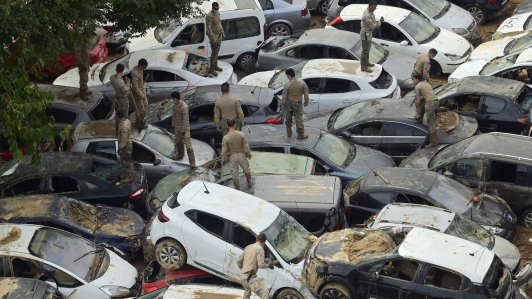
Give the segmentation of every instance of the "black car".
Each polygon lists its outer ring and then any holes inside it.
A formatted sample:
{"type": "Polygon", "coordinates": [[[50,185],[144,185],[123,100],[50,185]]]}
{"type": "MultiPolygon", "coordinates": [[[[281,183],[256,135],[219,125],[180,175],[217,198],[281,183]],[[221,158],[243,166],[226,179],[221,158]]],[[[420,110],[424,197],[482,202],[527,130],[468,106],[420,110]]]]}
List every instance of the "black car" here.
{"type": "MultiPolygon", "coordinates": [[[[211,144],[214,137],[215,147],[221,148],[222,135],[221,131],[218,131],[214,122],[214,107],[216,99],[222,96],[220,89],[220,85],[209,85],[195,88],[182,93],[180,98],[186,102],[189,108],[189,117],[191,137],[211,144]]],[[[246,85],[231,85],[230,95],[236,97],[241,101],[241,105],[245,118],[244,120],[246,124],[259,124],[263,123],[274,124],[279,124],[283,123],[283,117],[281,111],[281,99],[274,94],[274,90],[266,88],[246,85]]],[[[174,131],[172,123],[174,100],[167,100],[149,105],[146,116],[147,123],[161,127],[173,133],[174,131]]],[[[129,117],[131,121],[135,120],[136,113],[132,113],[129,117]]]]}
{"type": "MultiPolygon", "coordinates": [[[[57,290],[57,286],[55,282],[49,283],[38,279],[22,278],[0,277],[0,298],[5,299],[65,299],[65,296],[57,290]],[[54,288],[51,284],[55,285],[54,288]]],[[[0,271],[3,275],[3,265],[0,265],[0,271]]]]}
{"type": "Polygon", "coordinates": [[[510,4],[510,0],[450,0],[451,3],[461,7],[467,10],[475,19],[478,25],[483,24],[486,20],[490,20],[498,17],[504,13],[508,8],[510,4]]]}
{"type": "Polygon", "coordinates": [[[526,0],[517,6],[517,7],[514,12],[514,15],[523,14],[532,12],[532,0],[526,0]]]}
{"type": "Polygon", "coordinates": [[[253,125],[251,126],[245,126],[243,130],[252,151],[286,153],[310,157],[317,161],[324,166],[329,174],[340,177],[343,184],[358,178],[372,169],[380,167],[395,167],[395,164],[391,158],[381,152],[372,149],[357,145],[350,144],[339,138],[325,131],[309,127],[304,128],[308,138],[303,140],[298,140],[295,134],[290,138],[286,136],[286,131],[285,126],[263,125],[253,125]]]}
{"type": "MultiPolygon", "coordinates": [[[[331,133],[342,138],[349,143],[370,147],[383,152],[396,160],[397,164],[416,150],[422,144],[427,142],[426,138],[428,131],[427,123],[420,124],[414,119],[415,108],[411,105],[412,101],[392,99],[377,99],[354,104],[336,111],[330,116],[327,122],[327,130],[331,133]]],[[[455,114],[444,113],[440,117],[447,119],[453,118],[452,127],[442,122],[443,126],[437,125],[438,143],[443,144],[452,144],[474,135],[477,130],[477,121],[471,118],[459,116],[455,114]]],[[[311,120],[313,125],[320,120],[325,123],[326,117],[311,120]]],[[[310,120],[304,123],[311,123],[310,120]]]]}
{"type": "Polygon", "coordinates": [[[94,206],[81,201],[56,194],[48,195],[34,195],[14,197],[0,199],[0,222],[5,223],[28,224],[40,225],[57,228],[77,235],[98,244],[103,243],[108,244],[120,250],[124,253],[134,253],[140,248],[141,242],[140,238],[144,227],[144,220],[136,213],[127,209],[100,205],[94,206]]]}
{"type": "Polygon", "coordinates": [[[123,167],[119,164],[101,164],[94,161],[92,155],[83,153],[41,153],[41,162],[38,166],[31,163],[31,157],[25,156],[20,161],[15,159],[5,163],[0,168],[0,198],[25,195],[44,194],[60,194],[92,204],[103,204],[116,207],[130,207],[140,212],[144,207],[147,185],[146,175],[142,167],[134,163],[135,172],[133,182],[126,184],[121,183],[120,175],[124,174],[123,167]]]}
{"type": "MultiPolygon", "coordinates": [[[[507,79],[488,76],[470,76],[442,86],[435,89],[435,92],[440,102],[440,107],[446,108],[456,112],[461,115],[471,117],[476,119],[478,123],[478,127],[481,132],[502,132],[520,134],[525,130],[532,99],[532,89],[522,82],[507,79]]],[[[409,92],[403,99],[411,101],[415,98],[414,92],[409,92]]]]}
{"type": "Polygon", "coordinates": [[[432,171],[402,168],[379,168],[352,182],[344,188],[344,192],[349,198],[349,223],[360,223],[379,212],[386,204],[399,203],[407,203],[433,206],[447,209],[468,218],[499,236],[512,242],[516,235],[517,218],[505,201],[499,197],[479,192],[445,176],[432,171]]]}

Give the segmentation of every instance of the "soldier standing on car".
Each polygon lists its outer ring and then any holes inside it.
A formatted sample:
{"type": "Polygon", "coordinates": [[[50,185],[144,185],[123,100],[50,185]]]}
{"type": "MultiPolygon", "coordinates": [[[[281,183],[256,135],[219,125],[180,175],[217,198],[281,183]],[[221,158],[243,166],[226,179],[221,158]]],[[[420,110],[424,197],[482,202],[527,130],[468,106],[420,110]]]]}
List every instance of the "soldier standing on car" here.
{"type": "Polygon", "coordinates": [[[143,71],[148,67],[148,62],[144,59],[140,59],[137,66],[134,67],[131,73],[131,89],[136,109],[136,115],[135,126],[139,128],[139,133],[142,128],[147,128],[145,121],[145,117],[147,110],[148,105],[146,93],[144,85],[143,71]]]}
{"type": "Polygon", "coordinates": [[[224,70],[217,65],[218,59],[218,53],[221,47],[221,43],[225,36],[223,28],[221,22],[221,17],[219,11],[219,4],[216,2],[212,2],[212,9],[206,16],[206,26],[207,28],[206,33],[209,38],[211,48],[210,67],[209,72],[215,76],[219,74],[215,71],[220,71],[224,70]]]}
{"type": "Polygon", "coordinates": [[[306,83],[302,79],[298,79],[295,77],[295,73],[293,69],[289,68],[284,72],[290,81],[285,84],[282,96],[282,103],[285,113],[286,118],[285,123],[288,137],[292,137],[292,116],[294,116],[296,124],[297,139],[305,139],[309,136],[304,134],[304,126],[302,118],[303,114],[303,106],[302,99],[304,95],[304,107],[307,107],[309,102],[308,87],[306,83]]]}
{"type": "Polygon", "coordinates": [[[227,121],[230,119],[234,119],[236,122],[236,130],[241,131],[241,128],[244,123],[244,115],[243,111],[241,107],[241,102],[235,97],[229,95],[230,90],[229,85],[226,81],[221,86],[222,97],[218,98],[215,103],[214,112],[214,121],[216,125],[217,129],[222,131],[222,138],[228,133],[227,121]]]}
{"type": "Polygon", "coordinates": [[[173,91],[171,96],[174,101],[174,113],[172,121],[172,125],[174,126],[175,138],[175,146],[178,152],[171,158],[174,160],[181,160],[184,156],[184,148],[186,145],[186,149],[189,160],[190,167],[195,167],[195,157],[193,149],[191,143],[190,133],[189,116],[188,105],[184,101],[180,99],[180,93],[177,91],[173,91]]]}
{"type": "Polygon", "coordinates": [[[222,143],[222,164],[225,165],[229,159],[231,167],[231,174],[235,189],[240,190],[239,177],[239,166],[241,167],[246,176],[248,188],[254,184],[251,178],[249,163],[247,159],[251,159],[252,156],[250,150],[249,145],[244,133],[235,130],[236,124],[235,119],[228,119],[227,124],[229,131],[223,138],[222,143]]]}
{"type": "MultiPolygon", "coordinates": [[[[114,106],[115,111],[122,110],[128,115],[129,109],[129,103],[128,96],[131,86],[129,77],[125,77],[125,83],[122,77],[124,70],[124,65],[119,63],[116,67],[116,74],[110,77],[110,81],[115,91],[114,106]]],[[[116,133],[118,137],[118,134],[119,121],[116,117],[116,133]]]]}
{"type": "Polygon", "coordinates": [[[412,73],[412,78],[413,80],[415,74],[423,75],[422,76],[423,80],[429,82],[431,65],[430,60],[434,58],[437,54],[437,50],[433,48],[431,48],[428,53],[429,54],[423,54],[419,56],[415,64],[414,69],[412,73]]]}
{"type": "Polygon", "coordinates": [[[124,167],[125,174],[121,176],[122,180],[122,183],[129,183],[133,181],[134,172],[134,168],[132,158],[132,142],[130,138],[131,128],[131,122],[127,119],[126,119],[124,110],[117,110],[117,117],[120,123],[119,128],[117,139],[118,139],[118,153],[120,157],[120,164],[124,167]]]}
{"type": "Polygon", "coordinates": [[[85,46],[77,47],[74,52],[77,65],[79,73],[80,95],[81,100],[88,100],[87,91],[88,93],[88,76],[90,69],[93,65],[90,59],[90,55],[88,51],[85,46]]]}
{"type": "Polygon", "coordinates": [[[438,141],[436,129],[436,111],[439,103],[436,95],[431,86],[428,82],[422,80],[422,74],[415,74],[413,77],[413,83],[417,85],[414,90],[415,94],[416,109],[416,113],[415,117],[418,122],[421,123],[423,122],[423,117],[426,112],[427,116],[427,123],[429,130],[429,134],[430,144],[425,147],[428,148],[433,148],[438,146],[438,141]]]}
{"type": "Polygon", "coordinates": [[[268,289],[263,286],[256,274],[258,270],[268,268],[273,269],[273,266],[279,262],[277,261],[270,262],[269,259],[265,258],[265,252],[263,248],[266,242],[266,234],[260,233],[256,238],[256,243],[246,246],[242,254],[238,258],[236,262],[240,270],[241,281],[245,291],[244,294],[243,299],[249,299],[253,291],[257,295],[262,299],[268,299],[269,297],[268,289]]]}
{"type": "Polygon", "coordinates": [[[360,35],[362,42],[362,50],[360,62],[361,62],[361,71],[370,73],[373,71],[367,67],[372,67],[375,65],[369,62],[369,54],[371,47],[373,31],[381,26],[385,18],[381,17],[379,22],[376,21],[374,13],[377,7],[377,2],[374,0],[370,0],[368,7],[364,12],[362,18],[360,35]]]}

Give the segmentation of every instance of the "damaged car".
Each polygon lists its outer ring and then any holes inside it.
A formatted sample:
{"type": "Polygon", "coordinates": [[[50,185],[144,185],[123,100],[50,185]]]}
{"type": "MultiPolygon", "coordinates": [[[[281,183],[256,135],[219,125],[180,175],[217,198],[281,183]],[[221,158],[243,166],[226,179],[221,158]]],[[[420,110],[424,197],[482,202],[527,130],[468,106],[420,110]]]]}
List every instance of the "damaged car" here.
{"type": "Polygon", "coordinates": [[[301,279],[313,295],[325,299],[340,298],[344,299],[363,298],[475,298],[502,298],[529,299],[524,291],[512,281],[511,274],[499,257],[492,251],[476,243],[428,229],[415,227],[406,235],[393,235],[380,231],[358,232],[351,230],[344,230],[324,235],[313,244],[306,259],[301,279]]]}
{"type": "Polygon", "coordinates": [[[498,40],[510,37],[515,38],[520,37],[531,32],[532,26],[532,12],[528,12],[522,14],[514,15],[506,19],[501,23],[492,37],[493,40],[498,40]]]}
{"type": "Polygon", "coordinates": [[[377,213],[388,204],[397,203],[406,203],[430,206],[447,209],[463,216],[480,225],[494,234],[512,242],[516,235],[517,218],[508,205],[502,198],[470,188],[446,176],[431,171],[405,168],[381,168],[372,171],[359,179],[354,181],[344,188],[344,192],[349,199],[348,207],[350,216],[350,223],[360,223],[377,213]]]}
{"type": "MultiPolygon", "coordinates": [[[[34,279],[26,278],[12,278],[0,277],[0,298],[7,299],[68,299],[57,290],[57,285],[53,286],[51,282],[46,282],[34,279]]],[[[0,268],[0,270],[4,270],[0,268]]]]}
{"type": "Polygon", "coordinates": [[[532,34],[528,34],[522,37],[514,38],[511,37],[498,40],[490,41],[481,44],[474,49],[470,57],[470,61],[481,60],[490,60],[494,58],[505,56],[516,53],[520,52],[525,49],[532,47],[532,34]]]}
{"type": "Polygon", "coordinates": [[[53,282],[57,285],[59,291],[66,296],[73,295],[72,299],[83,298],[99,298],[103,299],[132,296],[136,295],[137,272],[132,265],[112,251],[73,234],[53,228],[35,225],[0,224],[0,265],[4,265],[2,277],[30,278],[53,282]]]}
{"type": "MultiPolygon", "coordinates": [[[[201,284],[191,284],[189,285],[176,285],[165,287],[136,298],[134,299],[180,299],[223,298],[240,299],[244,298],[244,290],[240,288],[236,288],[201,284]]],[[[249,299],[259,299],[260,297],[251,292],[249,299]]],[[[281,293],[285,294],[287,293],[284,289],[281,293]]],[[[280,298],[294,298],[284,296],[280,298]]]]}

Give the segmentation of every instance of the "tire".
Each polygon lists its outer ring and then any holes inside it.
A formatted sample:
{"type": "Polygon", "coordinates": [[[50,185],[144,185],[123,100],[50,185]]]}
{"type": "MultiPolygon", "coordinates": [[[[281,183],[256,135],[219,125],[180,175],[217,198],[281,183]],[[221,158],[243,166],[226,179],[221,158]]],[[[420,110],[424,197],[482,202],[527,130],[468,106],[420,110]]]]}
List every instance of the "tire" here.
{"type": "Polygon", "coordinates": [[[304,299],[304,298],[298,291],[291,289],[284,289],[277,295],[276,299],[304,299]]]}
{"type": "Polygon", "coordinates": [[[181,268],[186,262],[187,258],[187,254],[184,248],[178,241],[171,239],[166,239],[156,245],[155,252],[156,259],[159,264],[164,268],[168,270],[177,270],[181,268]]]}
{"type": "Polygon", "coordinates": [[[430,78],[437,78],[441,76],[443,72],[442,73],[442,69],[439,63],[433,59],[431,59],[431,69],[429,75],[430,78]]]}
{"type": "Polygon", "coordinates": [[[340,283],[332,282],[334,283],[329,283],[324,287],[323,288],[320,293],[320,299],[351,299],[353,298],[350,290],[344,285],[340,283]]]}
{"type": "Polygon", "coordinates": [[[487,20],[487,16],[485,8],[478,4],[472,4],[464,7],[474,18],[477,23],[477,25],[481,25],[487,20]]]}
{"type": "Polygon", "coordinates": [[[320,15],[326,16],[327,14],[329,3],[330,0],[322,0],[318,5],[317,9],[320,15]]]}
{"type": "Polygon", "coordinates": [[[291,30],[287,25],[283,24],[274,24],[269,30],[269,36],[286,36],[291,35],[291,30]]]}
{"type": "Polygon", "coordinates": [[[246,71],[248,68],[248,64],[251,63],[255,64],[256,60],[255,54],[250,52],[246,52],[246,53],[241,54],[238,58],[236,63],[238,68],[243,71],[246,71]]]}
{"type": "Polygon", "coordinates": [[[526,209],[523,213],[521,217],[521,224],[522,224],[527,227],[532,227],[532,209],[526,209]]]}

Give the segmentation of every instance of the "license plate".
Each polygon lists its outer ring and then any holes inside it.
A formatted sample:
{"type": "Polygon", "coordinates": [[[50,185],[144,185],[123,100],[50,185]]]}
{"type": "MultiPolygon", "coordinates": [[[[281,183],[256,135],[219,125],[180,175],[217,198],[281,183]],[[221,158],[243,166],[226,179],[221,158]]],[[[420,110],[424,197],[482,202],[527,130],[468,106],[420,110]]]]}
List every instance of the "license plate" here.
{"type": "Polygon", "coordinates": [[[103,54],[104,52],[104,49],[102,49],[99,53],[100,58],[103,54]]]}

